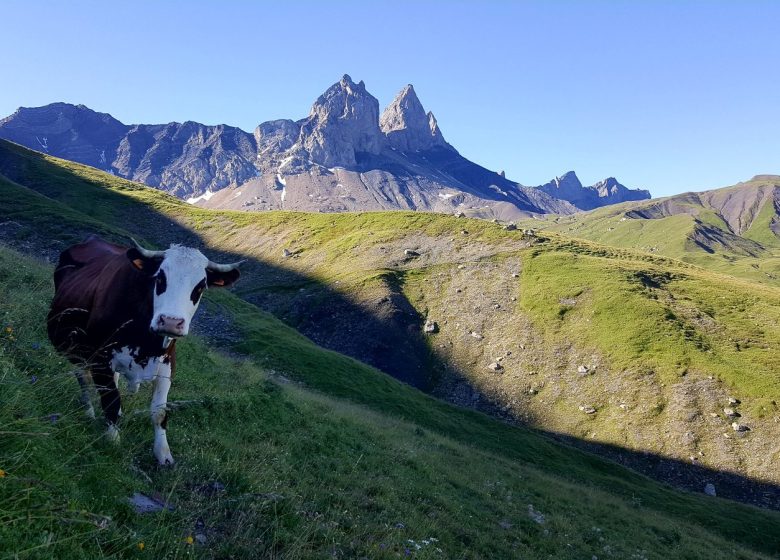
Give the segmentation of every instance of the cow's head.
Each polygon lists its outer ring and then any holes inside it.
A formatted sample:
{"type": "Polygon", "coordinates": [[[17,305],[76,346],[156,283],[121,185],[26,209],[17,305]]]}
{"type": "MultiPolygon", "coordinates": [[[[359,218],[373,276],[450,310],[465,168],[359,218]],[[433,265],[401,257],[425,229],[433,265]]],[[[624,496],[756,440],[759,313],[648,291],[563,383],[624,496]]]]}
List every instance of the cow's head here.
{"type": "Polygon", "coordinates": [[[164,336],[179,337],[188,335],[191,320],[200,302],[202,294],[208,287],[226,287],[232,285],[239,277],[238,263],[228,264],[213,263],[197,249],[174,245],[163,251],[146,250],[133,240],[135,247],[128,249],[127,255],[133,266],[153,280],[153,309],[150,327],[151,331],[164,336]]]}

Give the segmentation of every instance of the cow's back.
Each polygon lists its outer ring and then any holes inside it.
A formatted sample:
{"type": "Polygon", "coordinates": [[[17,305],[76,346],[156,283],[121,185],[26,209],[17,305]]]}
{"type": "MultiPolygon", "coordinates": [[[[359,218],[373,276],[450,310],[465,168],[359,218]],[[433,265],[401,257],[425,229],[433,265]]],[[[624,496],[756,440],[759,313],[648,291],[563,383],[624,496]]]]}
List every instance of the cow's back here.
{"type": "Polygon", "coordinates": [[[93,352],[101,342],[88,333],[88,326],[96,311],[95,304],[100,296],[100,292],[107,289],[112,277],[121,266],[126,265],[123,255],[128,249],[105,241],[97,237],[91,237],[83,243],[71,247],[62,252],[54,276],[55,292],[48,318],[48,332],[50,340],[57,349],[74,358],[84,359],[93,352]]]}

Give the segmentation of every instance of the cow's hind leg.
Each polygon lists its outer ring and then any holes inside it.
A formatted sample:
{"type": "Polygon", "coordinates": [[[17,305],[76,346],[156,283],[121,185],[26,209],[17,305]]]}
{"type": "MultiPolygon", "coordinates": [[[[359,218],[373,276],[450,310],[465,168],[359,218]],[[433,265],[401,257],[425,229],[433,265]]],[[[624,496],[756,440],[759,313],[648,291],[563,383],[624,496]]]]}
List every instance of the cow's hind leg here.
{"type": "Polygon", "coordinates": [[[75,375],[81,389],[80,401],[88,418],[95,419],[95,413],[91,398],[90,390],[88,381],[85,378],[85,371],[80,369],[76,371],[75,375]]]}
{"type": "Polygon", "coordinates": [[[107,436],[111,441],[119,441],[119,433],[117,425],[119,417],[121,413],[121,403],[120,394],[117,387],[115,375],[108,365],[104,365],[91,367],[93,380],[101,399],[101,404],[107,424],[107,436]]]}
{"type": "Polygon", "coordinates": [[[154,430],[154,454],[158,461],[162,465],[173,465],[174,461],[167,440],[167,397],[171,386],[172,370],[172,364],[161,361],[159,364],[157,374],[154,380],[153,396],[151,406],[151,417],[154,430]]]}

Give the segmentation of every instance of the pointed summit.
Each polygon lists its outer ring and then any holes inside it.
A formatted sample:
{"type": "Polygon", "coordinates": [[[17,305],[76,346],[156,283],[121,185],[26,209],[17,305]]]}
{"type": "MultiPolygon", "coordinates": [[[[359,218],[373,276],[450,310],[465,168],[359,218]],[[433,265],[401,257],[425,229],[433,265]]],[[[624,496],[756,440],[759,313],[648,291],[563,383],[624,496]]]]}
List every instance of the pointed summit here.
{"type": "Polygon", "coordinates": [[[397,95],[383,113],[380,119],[380,127],[386,136],[390,146],[398,150],[405,152],[430,149],[435,146],[448,146],[441,134],[435,119],[431,113],[426,113],[412,85],[408,84],[397,95]]]}
{"type": "Polygon", "coordinates": [[[356,166],[356,153],[379,154],[384,144],[384,137],[378,126],[379,116],[378,100],[367,92],[363,80],[356,84],[347,73],[339,81],[328,88],[313,104],[308,118],[302,123],[300,135],[297,144],[307,151],[311,160],[329,167],[337,166],[352,167],[356,166]]]}
{"type": "Polygon", "coordinates": [[[438,125],[438,123],[433,113],[429,111],[427,114],[428,124],[429,129],[435,145],[441,145],[452,148],[445,140],[438,125]]]}

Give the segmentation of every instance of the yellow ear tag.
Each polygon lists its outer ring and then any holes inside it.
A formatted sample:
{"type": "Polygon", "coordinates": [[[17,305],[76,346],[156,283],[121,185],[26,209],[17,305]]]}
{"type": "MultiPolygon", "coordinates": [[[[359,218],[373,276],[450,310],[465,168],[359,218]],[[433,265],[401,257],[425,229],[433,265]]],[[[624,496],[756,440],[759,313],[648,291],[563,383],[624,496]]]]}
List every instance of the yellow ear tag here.
{"type": "Polygon", "coordinates": [[[212,284],[212,285],[217,286],[224,286],[225,284],[224,280],[220,279],[213,281],[212,284]]]}
{"type": "Polygon", "coordinates": [[[143,270],[144,266],[144,263],[142,259],[134,259],[132,262],[135,267],[139,270],[143,270]]]}

